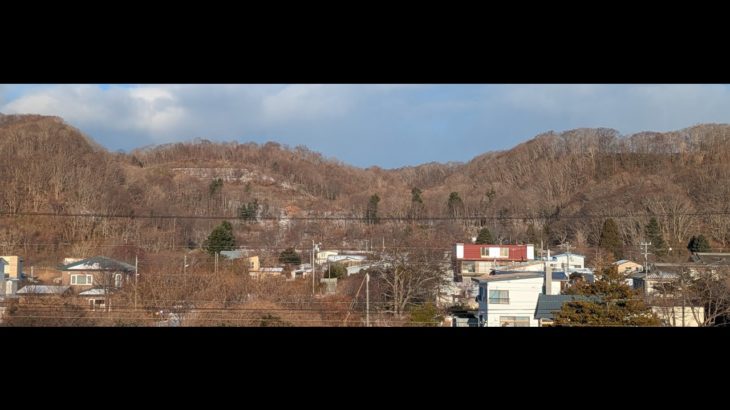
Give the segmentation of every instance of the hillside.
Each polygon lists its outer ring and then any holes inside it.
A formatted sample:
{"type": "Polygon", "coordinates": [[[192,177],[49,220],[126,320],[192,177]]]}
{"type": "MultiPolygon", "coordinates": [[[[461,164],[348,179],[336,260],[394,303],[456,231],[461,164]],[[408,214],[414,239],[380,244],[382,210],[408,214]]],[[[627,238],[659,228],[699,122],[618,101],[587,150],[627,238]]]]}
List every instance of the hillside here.
{"type": "Polygon", "coordinates": [[[460,216],[489,216],[497,219],[429,222],[440,229],[417,231],[441,247],[473,235],[480,225],[488,225],[493,234],[505,241],[541,240],[555,244],[569,239],[583,249],[597,242],[603,220],[580,215],[624,215],[616,220],[627,248],[637,245],[650,215],[657,215],[667,240],[679,248],[692,234],[705,233],[719,249],[727,246],[730,223],[726,215],[700,215],[708,211],[727,211],[730,200],[730,125],[707,124],[667,133],[641,133],[624,137],[612,129],[581,129],[540,135],[507,151],[484,153],[465,163],[432,163],[391,170],[353,167],[302,147],[292,148],[271,142],[264,144],[214,143],[204,140],[139,149],[127,154],[111,153],[57,117],[29,116],[0,116],[0,174],[5,182],[0,193],[0,209],[7,214],[0,229],[0,240],[5,254],[17,252],[51,258],[61,254],[98,253],[98,247],[136,246],[151,250],[199,246],[218,220],[157,217],[153,216],[226,216],[234,219],[242,206],[257,202],[259,223],[236,222],[236,233],[239,243],[254,247],[302,246],[313,239],[337,246],[360,246],[365,239],[411,235],[406,222],[369,226],[357,221],[296,221],[287,217],[328,216],[363,217],[370,195],[380,195],[379,215],[405,218],[416,214],[410,189],[418,187],[424,202],[417,214],[422,217],[442,217],[452,212],[460,216]],[[136,218],[30,216],[26,213],[129,215],[136,218]],[[446,205],[451,192],[457,192],[464,203],[450,209],[446,205]],[[539,237],[526,237],[530,223],[539,237]],[[284,219],[266,222],[266,217],[284,219]]]}

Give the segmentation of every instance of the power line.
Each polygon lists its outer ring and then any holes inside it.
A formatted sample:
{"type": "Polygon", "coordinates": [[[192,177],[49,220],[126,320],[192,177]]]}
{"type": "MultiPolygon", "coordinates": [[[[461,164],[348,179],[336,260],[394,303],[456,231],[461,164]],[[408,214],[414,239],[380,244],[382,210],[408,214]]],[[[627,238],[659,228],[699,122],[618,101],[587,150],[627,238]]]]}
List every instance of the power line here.
{"type": "MultiPolygon", "coordinates": [[[[597,219],[612,218],[616,219],[633,218],[687,216],[707,216],[730,215],[730,211],[704,211],[689,213],[667,213],[603,214],[582,214],[576,215],[542,216],[525,214],[508,216],[480,215],[464,216],[445,216],[441,215],[421,217],[397,216],[379,216],[378,220],[389,221],[412,221],[485,220],[512,220],[535,219],[555,220],[568,219],[597,219]]],[[[18,212],[0,211],[0,216],[8,217],[19,216],[47,217],[70,218],[76,217],[89,218],[149,219],[182,219],[205,220],[239,220],[243,223],[249,223],[234,215],[214,215],[140,214],[79,213],[26,212],[18,212]]],[[[368,222],[368,217],[344,216],[325,216],[283,217],[266,216],[257,219],[263,221],[357,221],[368,222]]]]}

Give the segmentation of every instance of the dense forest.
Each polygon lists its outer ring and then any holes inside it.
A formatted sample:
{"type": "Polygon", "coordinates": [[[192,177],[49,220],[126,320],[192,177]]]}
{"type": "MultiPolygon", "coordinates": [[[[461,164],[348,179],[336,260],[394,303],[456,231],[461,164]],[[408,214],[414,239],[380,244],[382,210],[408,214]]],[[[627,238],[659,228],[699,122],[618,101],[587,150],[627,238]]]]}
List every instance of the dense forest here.
{"type": "Polygon", "coordinates": [[[0,173],[3,183],[0,192],[0,251],[52,264],[67,256],[83,257],[102,253],[125,256],[133,249],[149,253],[200,248],[212,229],[224,218],[232,221],[238,245],[257,249],[310,248],[313,239],[327,247],[359,247],[408,239],[447,249],[455,241],[465,241],[487,226],[497,242],[526,242],[554,246],[569,240],[583,253],[598,244],[605,219],[610,216],[616,221],[623,246],[636,257],[650,217],[655,216],[663,237],[671,247],[684,250],[690,237],[701,234],[708,238],[713,249],[726,249],[730,240],[730,125],[707,124],[667,133],[645,132],[624,137],[612,129],[580,129],[542,134],[509,150],[478,155],[466,163],[433,163],[397,169],[353,167],[300,146],[290,147],[276,143],[214,143],[204,140],[149,147],[127,153],[109,152],[60,118],[34,115],[0,115],[0,173]]]}

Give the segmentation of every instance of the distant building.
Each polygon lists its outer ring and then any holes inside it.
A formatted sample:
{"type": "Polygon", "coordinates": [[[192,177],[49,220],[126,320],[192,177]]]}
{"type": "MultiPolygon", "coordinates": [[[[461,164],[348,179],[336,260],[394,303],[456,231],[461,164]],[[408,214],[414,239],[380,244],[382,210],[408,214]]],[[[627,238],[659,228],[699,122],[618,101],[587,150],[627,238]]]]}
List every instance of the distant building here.
{"type": "Polygon", "coordinates": [[[65,265],[58,267],[62,272],[62,276],[61,281],[63,285],[75,287],[82,291],[93,287],[110,288],[120,288],[130,281],[134,279],[135,270],[134,266],[126,263],[102,256],[95,256],[95,257],[84,259],[65,265]]]}
{"type": "Polygon", "coordinates": [[[10,279],[22,279],[23,273],[23,259],[18,256],[0,256],[3,259],[8,263],[5,269],[5,273],[7,273],[10,279]]]}
{"type": "Polygon", "coordinates": [[[455,277],[459,278],[464,276],[469,277],[474,277],[490,273],[490,271],[498,266],[506,266],[529,261],[534,260],[534,245],[507,245],[485,244],[471,244],[457,243],[452,254],[453,268],[455,277]]]}
{"type": "Polygon", "coordinates": [[[613,263],[613,265],[617,267],[618,273],[623,274],[632,274],[638,272],[643,272],[643,266],[635,262],[628,260],[620,260],[613,263]]]}

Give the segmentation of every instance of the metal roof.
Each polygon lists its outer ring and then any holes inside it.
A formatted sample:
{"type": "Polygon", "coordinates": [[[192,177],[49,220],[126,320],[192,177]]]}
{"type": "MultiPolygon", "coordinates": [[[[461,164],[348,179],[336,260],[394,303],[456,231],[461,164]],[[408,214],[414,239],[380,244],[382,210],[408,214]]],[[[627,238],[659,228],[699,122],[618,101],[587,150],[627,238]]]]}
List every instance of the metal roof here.
{"type": "Polygon", "coordinates": [[[69,290],[70,286],[44,285],[28,285],[17,291],[17,294],[62,294],[69,290]]]}
{"type": "Polygon", "coordinates": [[[596,301],[600,299],[594,296],[574,295],[548,295],[540,294],[538,297],[537,306],[535,316],[536,319],[554,319],[554,313],[561,310],[564,303],[575,301],[596,301]]]}
{"type": "Polygon", "coordinates": [[[80,270],[89,271],[110,271],[135,272],[135,266],[103,256],[97,256],[85,259],[66,265],[59,266],[59,270],[64,271],[80,270]],[[87,269],[72,269],[86,264],[92,268],[87,269]]]}

